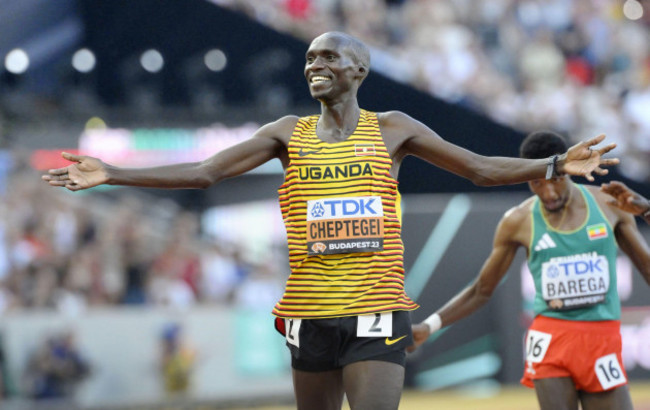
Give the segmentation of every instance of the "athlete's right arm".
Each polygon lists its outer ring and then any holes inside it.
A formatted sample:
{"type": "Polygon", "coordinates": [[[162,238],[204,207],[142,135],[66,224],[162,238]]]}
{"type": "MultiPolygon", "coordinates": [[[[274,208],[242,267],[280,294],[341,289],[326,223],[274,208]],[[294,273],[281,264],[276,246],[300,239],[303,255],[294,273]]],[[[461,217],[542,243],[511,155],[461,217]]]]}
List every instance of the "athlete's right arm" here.
{"type": "Polygon", "coordinates": [[[287,143],[299,118],[292,116],[287,116],[262,127],[249,139],[218,153],[203,161],[144,168],[120,168],[105,163],[98,158],[62,153],[63,157],[73,163],[63,168],[51,169],[42,178],[53,186],[64,187],[72,191],[76,191],[103,184],[175,189],[182,188],[206,188],[225,179],[245,173],[275,158],[279,158],[285,166],[287,159],[287,143]]]}
{"type": "Polygon", "coordinates": [[[413,334],[415,347],[424,343],[433,332],[468,316],[483,306],[490,298],[503,277],[507,272],[514,258],[519,247],[524,243],[521,238],[525,235],[523,229],[527,226],[524,222],[528,213],[520,206],[507,211],[499,223],[494,236],[492,251],[484,263],[477,278],[423,322],[413,325],[413,334]],[[435,328],[430,328],[433,322],[435,328]]]}

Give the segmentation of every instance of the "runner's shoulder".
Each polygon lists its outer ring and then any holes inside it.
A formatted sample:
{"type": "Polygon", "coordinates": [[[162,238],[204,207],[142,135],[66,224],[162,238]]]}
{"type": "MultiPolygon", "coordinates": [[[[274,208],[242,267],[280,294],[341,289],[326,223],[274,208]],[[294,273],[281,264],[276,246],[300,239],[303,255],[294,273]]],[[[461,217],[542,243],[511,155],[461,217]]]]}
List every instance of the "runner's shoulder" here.
{"type": "Polygon", "coordinates": [[[381,112],[376,112],[378,121],[381,126],[397,126],[401,125],[415,121],[412,117],[405,113],[400,111],[394,110],[389,111],[381,112]]]}
{"type": "Polygon", "coordinates": [[[300,118],[295,115],[287,115],[264,125],[257,131],[256,136],[270,138],[282,141],[286,145],[287,145],[300,118]]]}
{"type": "Polygon", "coordinates": [[[530,197],[519,204],[507,210],[504,214],[502,218],[502,224],[506,224],[514,227],[519,226],[528,222],[530,217],[531,212],[535,197],[530,197]]]}

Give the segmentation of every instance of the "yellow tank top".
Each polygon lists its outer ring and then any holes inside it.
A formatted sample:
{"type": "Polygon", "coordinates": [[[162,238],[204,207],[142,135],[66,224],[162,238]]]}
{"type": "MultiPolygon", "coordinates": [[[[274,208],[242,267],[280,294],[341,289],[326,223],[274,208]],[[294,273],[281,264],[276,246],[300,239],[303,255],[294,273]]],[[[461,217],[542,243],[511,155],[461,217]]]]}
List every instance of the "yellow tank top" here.
{"type": "Polygon", "coordinates": [[[407,297],[404,290],[403,245],[401,238],[401,220],[400,197],[396,181],[390,174],[392,160],[384,144],[375,113],[362,110],[356,131],[344,141],[335,143],[322,142],[315,133],[319,115],[300,118],[288,144],[289,164],[285,172],[285,181],[278,191],[281,209],[287,233],[291,271],[284,294],[273,310],[274,315],[285,318],[322,318],[359,315],[387,311],[416,309],[418,305],[407,297]]]}

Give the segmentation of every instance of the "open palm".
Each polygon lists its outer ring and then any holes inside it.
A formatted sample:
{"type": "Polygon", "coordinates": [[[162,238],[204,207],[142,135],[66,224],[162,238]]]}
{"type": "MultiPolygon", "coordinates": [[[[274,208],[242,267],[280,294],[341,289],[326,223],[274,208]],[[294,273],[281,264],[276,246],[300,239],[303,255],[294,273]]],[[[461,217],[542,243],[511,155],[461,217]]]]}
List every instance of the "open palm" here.
{"type": "Polygon", "coordinates": [[[62,156],[73,163],[65,167],[56,169],[50,169],[47,174],[42,176],[42,179],[46,181],[52,186],[64,187],[72,191],[76,191],[93,187],[107,182],[106,165],[100,160],[93,157],[76,155],[64,152],[62,156]]]}
{"type": "Polygon", "coordinates": [[[593,173],[600,175],[606,175],[609,171],[601,167],[615,165],[619,163],[618,158],[603,158],[604,155],[615,148],[616,144],[613,143],[597,149],[593,147],[604,140],[605,135],[600,135],[589,140],[578,143],[573,146],[567,151],[566,158],[562,171],[566,174],[585,177],[588,181],[594,181],[593,173]]]}

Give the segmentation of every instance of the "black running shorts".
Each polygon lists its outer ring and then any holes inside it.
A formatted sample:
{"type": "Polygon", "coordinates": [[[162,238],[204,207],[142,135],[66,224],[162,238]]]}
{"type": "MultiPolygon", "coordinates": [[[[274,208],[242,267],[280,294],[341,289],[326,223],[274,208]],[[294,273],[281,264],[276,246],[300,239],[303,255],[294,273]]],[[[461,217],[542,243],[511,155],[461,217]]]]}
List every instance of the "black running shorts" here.
{"type": "Polygon", "coordinates": [[[351,363],[368,360],[376,360],[396,363],[405,366],[405,348],[413,344],[410,315],[409,311],[394,311],[389,315],[391,319],[386,319],[386,311],[380,319],[380,313],[367,315],[361,323],[358,316],[324,319],[285,319],[287,345],[291,352],[293,369],[305,371],[326,371],[341,368],[351,363]],[[358,336],[360,327],[365,323],[369,334],[376,332],[382,336],[358,336]],[[390,320],[393,324],[388,324],[386,320],[390,320]]]}

